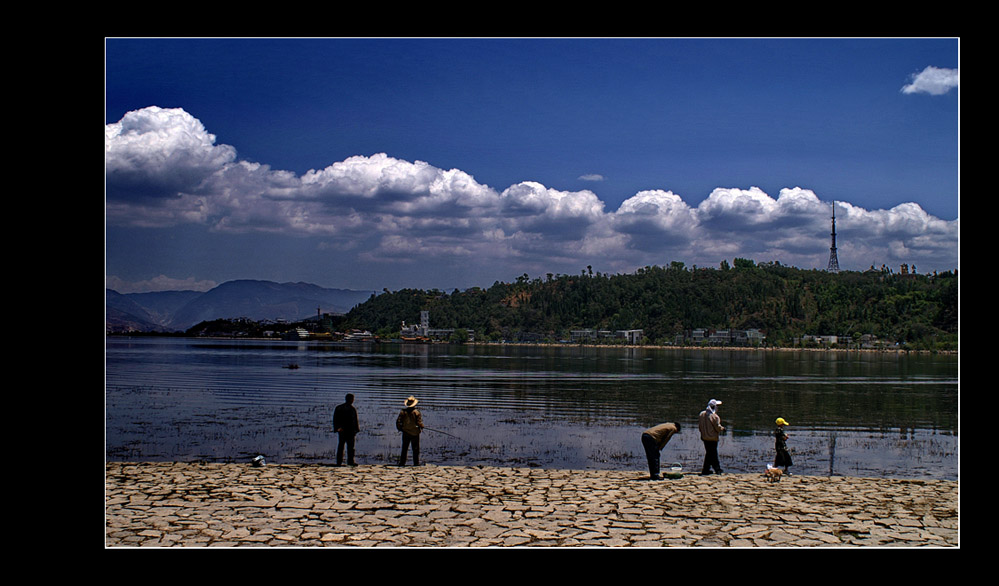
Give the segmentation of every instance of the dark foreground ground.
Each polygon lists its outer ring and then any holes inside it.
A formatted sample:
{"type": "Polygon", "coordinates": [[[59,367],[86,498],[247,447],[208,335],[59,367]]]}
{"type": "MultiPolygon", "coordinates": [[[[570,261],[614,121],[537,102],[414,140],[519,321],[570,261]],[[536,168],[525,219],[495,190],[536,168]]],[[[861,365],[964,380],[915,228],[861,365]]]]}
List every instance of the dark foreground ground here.
{"type": "Polygon", "coordinates": [[[340,468],[323,465],[267,465],[259,468],[241,464],[106,462],[105,539],[106,547],[247,546],[294,547],[331,546],[352,547],[671,547],[959,547],[959,490],[957,481],[809,476],[790,476],[777,483],[766,482],[760,474],[731,474],[652,481],[638,471],[587,471],[529,468],[436,466],[404,467],[366,465],[340,468]]]}

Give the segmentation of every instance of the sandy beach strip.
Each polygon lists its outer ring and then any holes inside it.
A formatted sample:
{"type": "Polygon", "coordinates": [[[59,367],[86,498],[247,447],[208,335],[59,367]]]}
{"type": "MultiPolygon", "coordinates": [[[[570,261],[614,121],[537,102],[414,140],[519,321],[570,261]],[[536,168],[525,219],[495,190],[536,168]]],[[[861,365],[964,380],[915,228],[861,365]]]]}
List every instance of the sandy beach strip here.
{"type": "Polygon", "coordinates": [[[813,476],[790,476],[772,484],[760,474],[688,475],[678,479],[650,481],[644,471],[573,470],[471,466],[438,466],[402,467],[378,465],[339,467],[318,464],[253,466],[241,463],[105,462],[105,547],[110,548],[167,547],[327,547],[634,547],[959,547],[959,489],[957,481],[813,476]]]}

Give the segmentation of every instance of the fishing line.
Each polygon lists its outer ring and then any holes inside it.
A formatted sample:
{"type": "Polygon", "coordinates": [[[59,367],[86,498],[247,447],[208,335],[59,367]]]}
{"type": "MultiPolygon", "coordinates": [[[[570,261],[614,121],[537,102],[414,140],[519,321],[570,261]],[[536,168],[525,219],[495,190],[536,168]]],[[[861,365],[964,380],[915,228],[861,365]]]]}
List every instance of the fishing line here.
{"type": "Polygon", "coordinates": [[[443,434],[458,439],[467,443],[472,443],[467,440],[463,438],[447,432],[440,430],[428,427],[424,427],[423,429],[443,434]]]}

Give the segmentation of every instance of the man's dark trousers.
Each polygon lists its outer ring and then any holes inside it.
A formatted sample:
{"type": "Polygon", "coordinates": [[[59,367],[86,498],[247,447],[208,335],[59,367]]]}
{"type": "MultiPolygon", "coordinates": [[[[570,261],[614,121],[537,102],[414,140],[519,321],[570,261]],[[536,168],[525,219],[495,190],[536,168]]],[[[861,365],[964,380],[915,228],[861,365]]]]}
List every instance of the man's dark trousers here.
{"type": "Polygon", "coordinates": [[[343,461],[344,451],[345,445],[348,465],[353,466],[355,465],[355,452],[354,448],[355,444],[355,433],[341,432],[338,435],[337,462],[337,466],[342,465],[343,461]]]}
{"type": "Polygon", "coordinates": [[[721,474],[722,472],[720,465],[718,453],[718,441],[703,440],[703,443],[705,447],[705,458],[702,470],[702,474],[712,474],[712,468],[714,469],[714,473],[721,474]]]}
{"type": "Polygon", "coordinates": [[[412,435],[402,432],[402,450],[399,462],[400,467],[406,464],[408,450],[412,445],[413,457],[413,463],[415,466],[419,466],[419,452],[420,438],[419,434],[415,435],[412,435]]]}
{"type": "Polygon", "coordinates": [[[655,479],[659,479],[660,475],[660,452],[653,437],[649,434],[643,433],[641,439],[647,458],[650,478],[655,479]]]}

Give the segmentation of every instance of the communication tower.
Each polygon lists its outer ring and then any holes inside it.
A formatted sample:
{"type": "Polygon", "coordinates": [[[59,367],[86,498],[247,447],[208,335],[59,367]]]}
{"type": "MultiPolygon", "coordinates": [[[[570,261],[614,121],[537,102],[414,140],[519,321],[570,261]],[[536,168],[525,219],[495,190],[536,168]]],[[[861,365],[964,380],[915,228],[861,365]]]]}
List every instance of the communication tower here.
{"type": "Polygon", "coordinates": [[[835,200],[832,205],[832,223],[831,240],[830,255],[827,270],[828,272],[839,273],[839,268],[837,255],[835,222],[835,200]]]}

